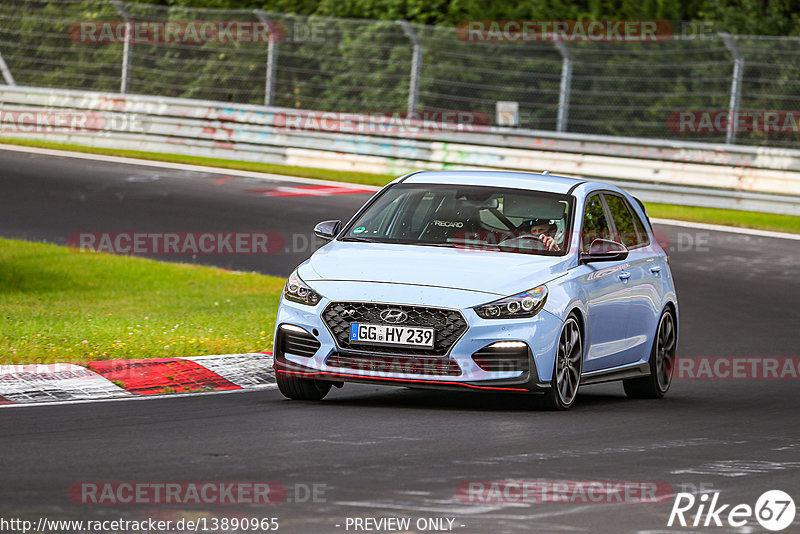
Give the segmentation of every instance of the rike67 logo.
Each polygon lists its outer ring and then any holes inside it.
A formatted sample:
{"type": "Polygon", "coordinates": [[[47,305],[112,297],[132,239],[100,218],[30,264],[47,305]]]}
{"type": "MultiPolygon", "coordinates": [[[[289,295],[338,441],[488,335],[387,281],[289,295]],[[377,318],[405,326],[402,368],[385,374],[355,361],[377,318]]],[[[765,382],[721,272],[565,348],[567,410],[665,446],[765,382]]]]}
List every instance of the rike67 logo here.
{"type": "Polygon", "coordinates": [[[702,494],[698,497],[690,493],[677,493],[667,525],[671,527],[677,525],[684,527],[727,527],[742,528],[754,519],[765,529],[772,531],[781,531],[789,527],[793,523],[796,513],[796,506],[791,496],[780,490],[771,490],[762,494],[757,500],[754,507],[748,504],[739,504],[735,505],[719,503],[720,492],[702,494]]]}

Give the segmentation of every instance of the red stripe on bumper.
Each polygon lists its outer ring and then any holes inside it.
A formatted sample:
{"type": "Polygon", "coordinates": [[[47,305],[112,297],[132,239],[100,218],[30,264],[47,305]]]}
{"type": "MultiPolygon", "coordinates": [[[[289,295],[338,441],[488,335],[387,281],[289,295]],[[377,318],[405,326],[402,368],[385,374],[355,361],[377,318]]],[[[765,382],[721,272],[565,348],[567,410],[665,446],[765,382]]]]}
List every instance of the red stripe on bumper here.
{"type": "Polygon", "coordinates": [[[430,384],[456,386],[482,390],[499,391],[510,391],[529,392],[530,390],[523,388],[480,386],[462,382],[450,381],[424,380],[394,378],[390,377],[384,377],[357,375],[343,373],[327,372],[302,372],[279,370],[276,369],[276,373],[281,373],[291,375],[306,377],[333,377],[348,378],[362,380],[387,381],[392,382],[409,383],[430,384]]]}
{"type": "Polygon", "coordinates": [[[112,381],[116,382],[128,391],[144,395],[215,390],[233,390],[242,388],[204,367],[192,361],[175,358],[162,358],[160,359],[113,360],[89,362],[85,365],[91,370],[112,381]]]}
{"type": "Polygon", "coordinates": [[[5,398],[0,396],[0,405],[15,404],[14,402],[9,400],[5,398]]]}

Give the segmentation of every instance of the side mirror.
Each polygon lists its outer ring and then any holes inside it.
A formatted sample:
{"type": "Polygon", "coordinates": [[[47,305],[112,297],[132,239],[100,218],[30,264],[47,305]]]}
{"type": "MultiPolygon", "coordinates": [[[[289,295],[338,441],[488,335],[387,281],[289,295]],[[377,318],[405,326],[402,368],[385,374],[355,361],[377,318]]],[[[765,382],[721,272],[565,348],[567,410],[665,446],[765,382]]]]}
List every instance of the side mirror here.
{"type": "Polygon", "coordinates": [[[317,224],[314,229],[314,234],[318,237],[324,240],[329,241],[335,238],[341,230],[341,221],[337,220],[331,220],[327,221],[324,221],[317,224]]]}
{"type": "Polygon", "coordinates": [[[604,261],[617,261],[627,259],[629,251],[624,244],[606,239],[595,239],[590,245],[588,252],[581,252],[579,256],[579,264],[604,261]]]}

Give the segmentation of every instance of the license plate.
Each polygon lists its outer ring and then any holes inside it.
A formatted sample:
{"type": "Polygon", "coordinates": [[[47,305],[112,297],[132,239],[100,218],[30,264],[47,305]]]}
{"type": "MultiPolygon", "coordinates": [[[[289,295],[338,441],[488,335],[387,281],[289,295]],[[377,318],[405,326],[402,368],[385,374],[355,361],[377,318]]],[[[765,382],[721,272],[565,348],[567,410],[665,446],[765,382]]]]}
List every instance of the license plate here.
{"type": "Polygon", "coordinates": [[[350,323],[350,342],[395,345],[413,346],[433,348],[434,344],[434,328],[382,325],[358,323],[350,323]]]}

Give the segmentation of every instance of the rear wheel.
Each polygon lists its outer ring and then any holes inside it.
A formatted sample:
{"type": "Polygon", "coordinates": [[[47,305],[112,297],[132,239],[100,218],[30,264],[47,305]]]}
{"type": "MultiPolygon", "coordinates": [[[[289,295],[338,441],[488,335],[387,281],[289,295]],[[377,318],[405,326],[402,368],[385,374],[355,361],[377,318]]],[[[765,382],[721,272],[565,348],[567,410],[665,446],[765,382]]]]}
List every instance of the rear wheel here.
{"type": "Polygon", "coordinates": [[[276,374],[276,380],[279,390],[285,397],[295,400],[305,400],[318,401],[324,398],[331,388],[333,384],[329,382],[285,376],[281,373],[276,374]]]}
{"type": "Polygon", "coordinates": [[[575,316],[570,314],[564,324],[559,339],[552,381],[549,391],[545,393],[545,402],[549,409],[556,410],[566,410],[574,404],[579,386],[582,369],[582,336],[579,324],[575,316]]]}
{"type": "Polygon", "coordinates": [[[632,398],[662,398],[670,388],[674,367],[677,335],[673,310],[668,308],[662,315],[657,330],[656,337],[650,357],[650,375],[646,377],[624,380],[623,385],[626,394],[632,398]]]}

